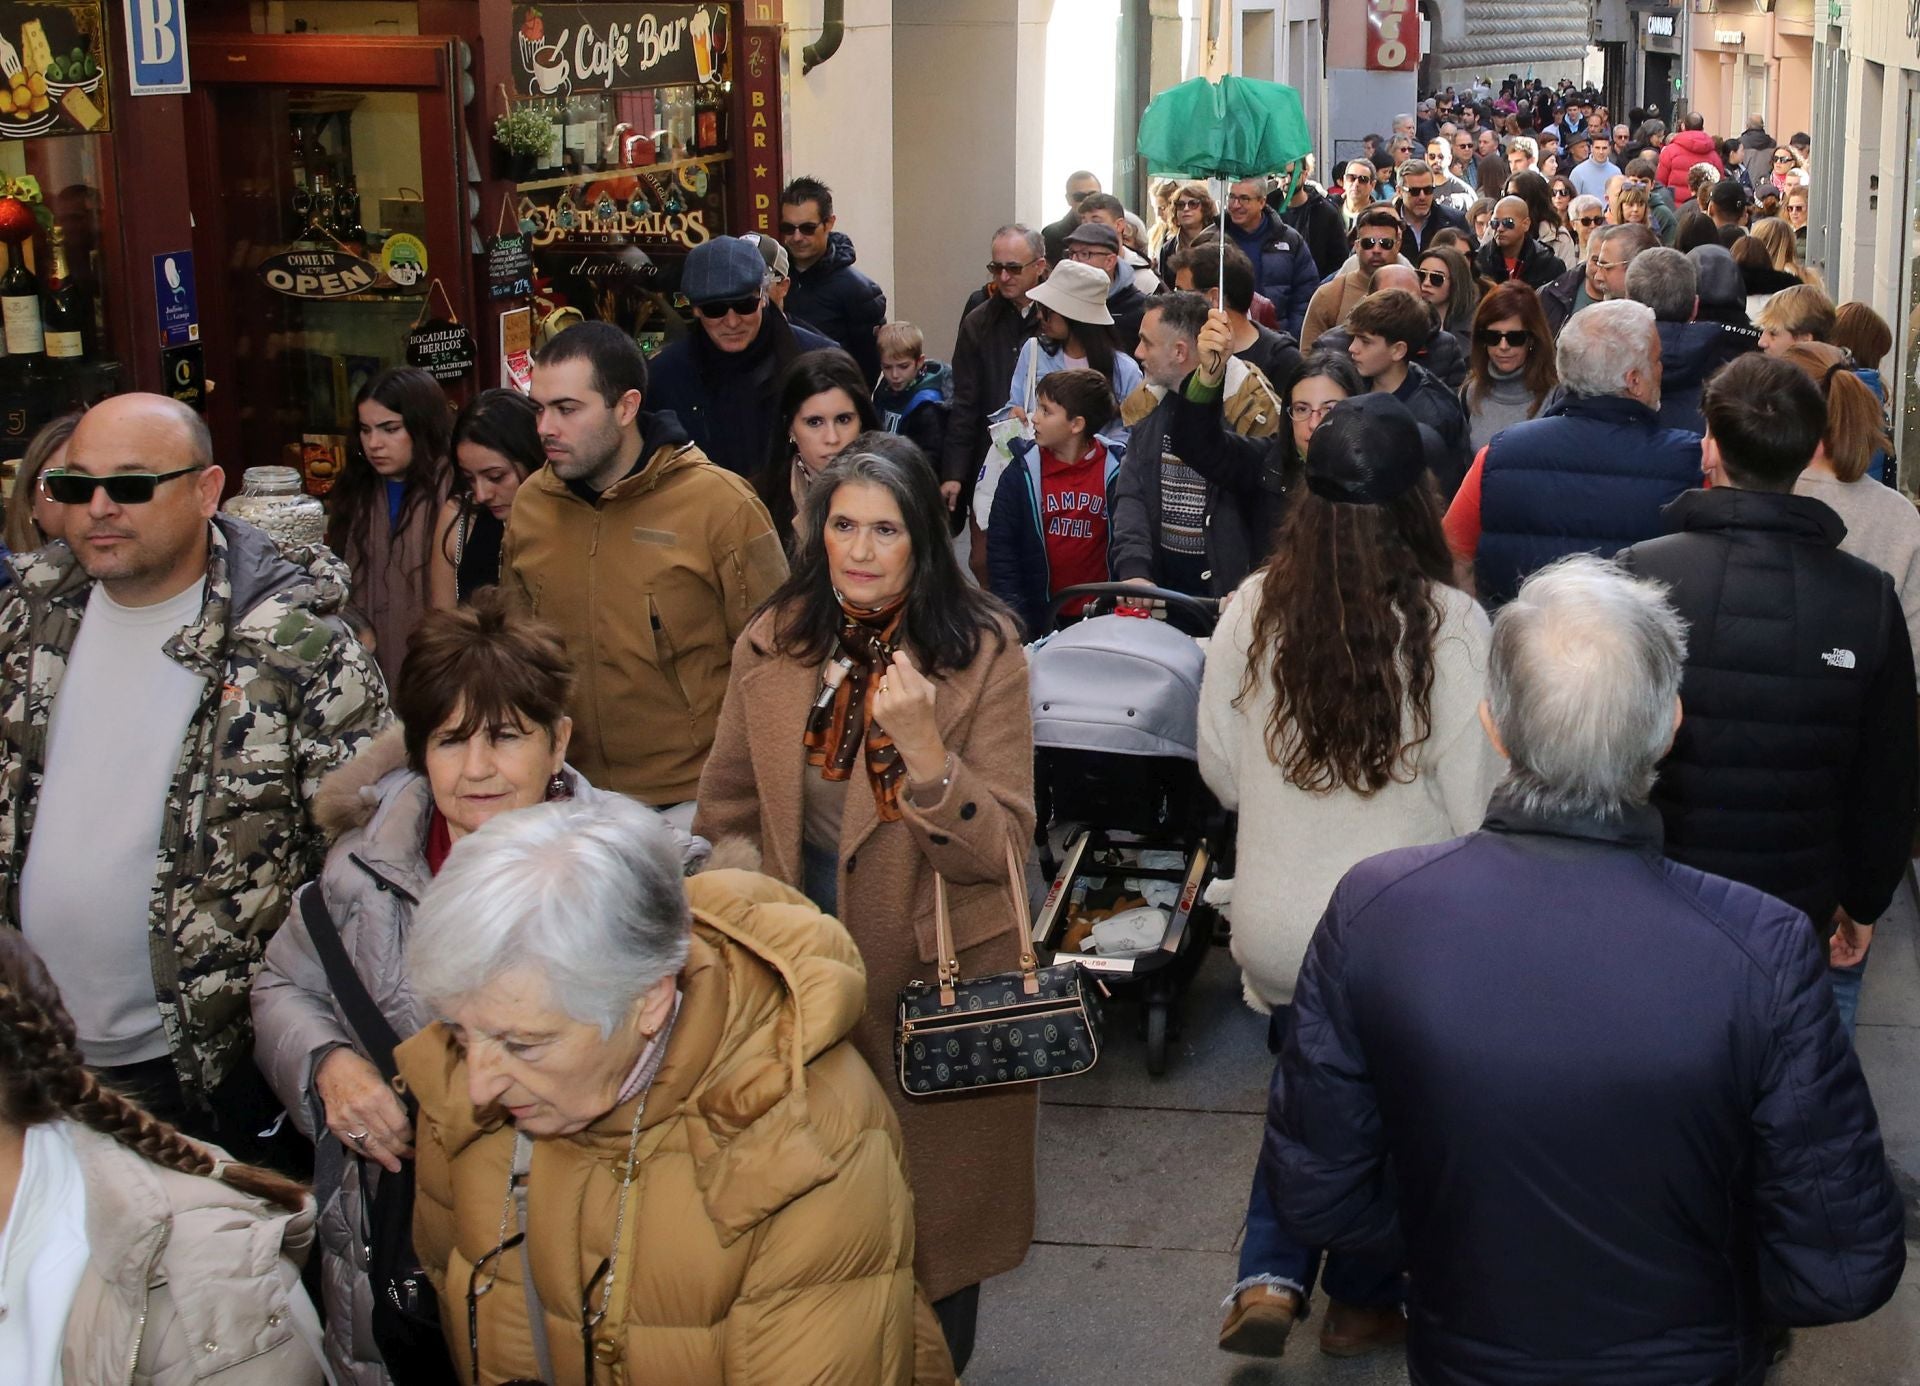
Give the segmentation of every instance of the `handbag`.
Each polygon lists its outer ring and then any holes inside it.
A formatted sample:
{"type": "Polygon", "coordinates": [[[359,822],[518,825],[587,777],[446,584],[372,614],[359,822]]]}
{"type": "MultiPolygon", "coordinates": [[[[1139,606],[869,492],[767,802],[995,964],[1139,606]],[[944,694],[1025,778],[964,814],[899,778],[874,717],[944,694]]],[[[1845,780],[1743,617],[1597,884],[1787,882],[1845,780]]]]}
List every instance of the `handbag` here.
{"type": "Polygon", "coordinates": [[[899,1082],[908,1097],[923,1097],[1066,1077],[1089,1070],[1098,1060],[1102,1019],[1089,974],[1074,960],[1037,967],[1022,863],[1011,841],[1007,842],[1008,883],[1022,948],[1018,971],[961,980],[948,910],[945,879],[935,873],[935,901],[938,983],[911,982],[899,992],[896,1046],[899,1082]]]}
{"type": "Polygon", "coordinates": [[[1031,415],[1035,406],[1035,393],[1040,348],[1037,338],[1029,338],[1033,349],[1028,355],[1028,366],[1023,407],[1029,422],[1023,422],[1007,411],[989,423],[989,446],[977,476],[973,496],[973,513],[976,524],[983,532],[987,529],[993,502],[1001,476],[1012,461],[1011,445],[1016,439],[1032,439],[1031,415]]]}
{"type": "MultiPolygon", "coordinates": [[[[439,1298],[413,1246],[412,1219],[415,1196],[415,1164],[405,1160],[398,1174],[384,1173],[368,1198],[366,1161],[358,1155],[368,1279],[373,1291],[371,1333],[392,1378],[409,1386],[458,1386],[459,1380],[444,1340],[439,1311],[439,1298]]],[[[317,883],[301,892],[301,913],[338,1004],[369,1057],[391,1085],[398,1074],[394,1052],[400,1040],[371,997],[352,964],[317,883]]],[[[417,1105],[409,1095],[403,1097],[410,1122],[417,1117],[417,1105]]]]}

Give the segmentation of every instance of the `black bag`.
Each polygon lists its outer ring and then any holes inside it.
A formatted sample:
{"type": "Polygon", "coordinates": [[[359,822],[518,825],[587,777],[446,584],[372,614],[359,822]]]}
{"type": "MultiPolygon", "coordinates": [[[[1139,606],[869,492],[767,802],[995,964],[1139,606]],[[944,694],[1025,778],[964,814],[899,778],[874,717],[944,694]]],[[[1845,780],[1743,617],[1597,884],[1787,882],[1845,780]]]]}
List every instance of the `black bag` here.
{"type": "MultiPolygon", "coordinates": [[[[438,1296],[413,1248],[412,1219],[415,1194],[415,1165],[405,1160],[398,1175],[382,1171],[371,1199],[365,1197],[368,1175],[365,1158],[355,1155],[362,1187],[369,1280],[374,1293],[371,1321],[373,1338],[394,1381],[413,1386],[461,1386],[442,1333],[438,1296]]],[[[391,1085],[398,1075],[394,1052],[400,1040],[355,972],[316,881],[301,892],[302,916],[340,1008],[372,1061],[391,1085]]],[[[410,1121],[417,1116],[417,1105],[410,1096],[402,1096],[410,1121]]]]}
{"type": "Polygon", "coordinates": [[[1070,1076],[1088,1070],[1097,1062],[1101,1027],[1100,1010],[1081,965],[1070,961],[1039,968],[1034,954],[1024,871],[1011,842],[1007,847],[1010,892],[1021,941],[1019,971],[961,981],[948,912],[945,881],[936,872],[935,891],[939,983],[911,982],[899,992],[896,1047],[899,1082],[908,1096],[921,1097],[1070,1076]]]}

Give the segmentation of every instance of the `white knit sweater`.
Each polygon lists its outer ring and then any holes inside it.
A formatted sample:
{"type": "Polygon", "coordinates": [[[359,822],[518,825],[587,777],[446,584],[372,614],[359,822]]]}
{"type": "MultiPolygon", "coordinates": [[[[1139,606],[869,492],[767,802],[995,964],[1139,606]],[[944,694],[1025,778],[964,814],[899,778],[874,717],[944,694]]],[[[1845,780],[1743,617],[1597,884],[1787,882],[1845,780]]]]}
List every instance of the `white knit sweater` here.
{"type": "Polygon", "coordinates": [[[1233,956],[1242,969],[1246,1002],[1263,1013],[1290,1001],[1306,948],[1336,885],[1349,868],[1368,857],[1396,848],[1442,841],[1476,830],[1505,765],[1485,737],[1476,712],[1485,692],[1491,629],[1487,616],[1469,596],[1448,586],[1437,589],[1443,617],[1435,639],[1435,673],[1430,699],[1431,733],[1416,752],[1412,782],[1393,781],[1368,798],[1344,790],[1314,794],[1290,784],[1268,755],[1265,735],[1274,704],[1271,672],[1263,673],[1240,707],[1233,705],[1245,673],[1264,572],[1256,572],[1239,589],[1210,645],[1201,699],[1198,753],[1201,773],[1225,805],[1240,812],[1237,868],[1231,904],[1233,956]]]}

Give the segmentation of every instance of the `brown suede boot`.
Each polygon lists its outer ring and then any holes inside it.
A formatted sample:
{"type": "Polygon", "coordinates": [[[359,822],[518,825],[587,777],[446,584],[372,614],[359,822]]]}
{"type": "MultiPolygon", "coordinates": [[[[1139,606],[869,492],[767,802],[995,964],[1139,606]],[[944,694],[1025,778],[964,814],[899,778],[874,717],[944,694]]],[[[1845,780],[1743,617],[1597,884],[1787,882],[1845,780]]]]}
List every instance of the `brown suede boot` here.
{"type": "Polygon", "coordinates": [[[1241,1291],[1235,1298],[1221,1329],[1218,1346],[1227,1352],[1262,1357],[1281,1357],[1298,1308],[1298,1296],[1288,1288],[1260,1283],[1241,1291]]]}
{"type": "Polygon", "coordinates": [[[1357,1357],[1376,1351],[1403,1345],[1406,1337],[1406,1318],[1399,1307],[1367,1308],[1344,1304],[1329,1297],[1318,1344],[1322,1352],[1335,1357],[1357,1357]]]}

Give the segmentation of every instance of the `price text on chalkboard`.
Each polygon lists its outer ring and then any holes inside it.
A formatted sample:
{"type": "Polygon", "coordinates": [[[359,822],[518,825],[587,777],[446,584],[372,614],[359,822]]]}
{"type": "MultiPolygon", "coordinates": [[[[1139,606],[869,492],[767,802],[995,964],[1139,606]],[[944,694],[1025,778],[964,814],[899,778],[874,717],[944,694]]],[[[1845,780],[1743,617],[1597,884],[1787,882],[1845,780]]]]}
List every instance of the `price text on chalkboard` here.
{"type": "Polygon", "coordinates": [[[469,330],[461,324],[441,319],[431,319],[417,326],[407,337],[406,357],[409,364],[426,370],[439,382],[459,381],[473,369],[476,359],[476,344],[469,330]]]}
{"type": "Polygon", "coordinates": [[[529,243],[523,234],[496,236],[488,241],[486,247],[486,270],[490,298],[497,299],[523,297],[532,294],[532,264],[529,243]]]}

